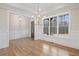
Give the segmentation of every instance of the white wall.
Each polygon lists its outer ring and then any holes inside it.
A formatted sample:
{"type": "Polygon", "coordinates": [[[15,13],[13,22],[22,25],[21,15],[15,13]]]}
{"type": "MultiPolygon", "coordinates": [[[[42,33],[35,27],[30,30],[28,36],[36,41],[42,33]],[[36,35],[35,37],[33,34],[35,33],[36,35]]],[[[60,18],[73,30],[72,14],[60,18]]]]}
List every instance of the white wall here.
{"type": "Polygon", "coordinates": [[[70,31],[68,35],[56,35],[50,36],[52,35],[47,35],[43,34],[43,22],[42,18],[40,19],[41,23],[39,26],[37,23],[39,21],[36,21],[37,19],[34,21],[36,22],[35,27],[35,40],[40,39],[52,42],[66,46],[74,48],[79,49],[79,26],[78,28],[79,24],[79,15],[78,17],[79,13],[79,7],[71,9],[68,9],[64,8],[59,10],[53,11],[49,13],[48,14],[52,16],[53,15],[65,12],[69,12],[70,10],[70,31]]]}
{"type": "Polygon", "coordinates": [[[71,12],[71,25],[70,38],[72,39],[72,43],[71,43],[73,47],[74,45],[74,47],[79,49],[79,8],[74,8],[76,9],[72,9],[71,12]]]}
{"type": "Polygon", "coordinates": [[[16,14],[10,14],[9,10],[0,8],[0,49],[3,48],[5,48],[9,46],[9,39],[15,39],[19,38],[30,37],[31,35],[31,20],[30,22],[31,19],[30,18],[23,15],[17,14],[17,11],[16,13],[15,11],[16,14]]]}
{"type": "Polygon", "coordinates": [[[0,48],[8,47],[9,45],[9,34],[8,36],[9,32],[9,26],[7,25],[9,25],[8,12],[8,11],[4,9],[0,9],[0,48]]]}
{"type": "Polygon", "coordinates": [[[29,20],[32,20],[28,17],[25,16],[27,15],[20,13],[22,14],[19,13],[18,15],[17,12],[9,10],[5,8],[1,8],[0,6],[0,49],[3,48],[5,48],[9,46],[9,39],[14,39],[26,37],[30,37],[31,35],[31,21],[29,20]],[[10,14],[10,12],[14,13],[15,14],[10,14]]]}
{"type": "Polygon", "coordinates": [[[10,39],[15,39],[19,38],[30,37],[30,32],[29,34],[30,30],[29,32],[30,28],[30,22],[28,18],[24,16],[16,14],[10,13],[10,15],[9,13],[10,17],[9,21],[10,19],[9,24],[10,22],[9,27],[9,32],[10,30],[9,35],[10,39]]]}

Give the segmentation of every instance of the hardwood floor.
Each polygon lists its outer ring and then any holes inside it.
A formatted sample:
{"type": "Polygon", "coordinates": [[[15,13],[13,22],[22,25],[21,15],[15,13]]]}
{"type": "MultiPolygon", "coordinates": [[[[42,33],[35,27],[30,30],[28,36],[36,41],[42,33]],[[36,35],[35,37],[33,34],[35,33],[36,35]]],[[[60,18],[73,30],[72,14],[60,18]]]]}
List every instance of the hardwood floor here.
{"type": "Polygon", "coordinates": [[[3,56],[79,56],[79,50],[74,49],[66,47],[52,43],[46,41],[40,40],[33,40],[30,38],[26,38],[22,39],[10,40],[10,44],[9,48],[0,49],[0,55],[3,56]]]}

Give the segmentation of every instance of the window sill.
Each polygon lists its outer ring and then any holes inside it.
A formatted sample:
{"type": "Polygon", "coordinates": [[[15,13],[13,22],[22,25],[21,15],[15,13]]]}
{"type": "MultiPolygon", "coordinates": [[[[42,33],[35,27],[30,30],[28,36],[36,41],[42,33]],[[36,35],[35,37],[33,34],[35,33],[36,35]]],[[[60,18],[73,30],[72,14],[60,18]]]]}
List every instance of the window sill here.
{"type": "Polygon", "coordinates": [[[69,34],[54,34],[49,36],[52,36],[50,37],[59,38],[69,38],[69,34]]]}

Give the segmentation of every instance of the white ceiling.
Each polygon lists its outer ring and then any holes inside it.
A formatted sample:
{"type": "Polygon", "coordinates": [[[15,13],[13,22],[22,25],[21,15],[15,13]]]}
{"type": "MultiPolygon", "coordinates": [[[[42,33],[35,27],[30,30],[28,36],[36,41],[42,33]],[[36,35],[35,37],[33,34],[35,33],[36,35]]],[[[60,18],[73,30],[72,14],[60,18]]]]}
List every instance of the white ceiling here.
{"type": "Polygon", "coordinates": [[[62,6],[60,7],[65,6],[70,4],[68,4],[64,3],[66,4],[62,3],[10,3],[7,5],[10,5],[21,9],[28,10],[32,12],[37,12],[38,9],[41,9],[41,12],[47,11],[50,7],[50,9],[53,8],[51,9],[59,7],[62,6]]]}
{"type": "Polygon", "coordinates": [[[32,16],[33,15],[36,15],[38,11],[39,13],[40,14],[44,14],[51,10],[53,11],[53,10],[61,8],[67,6],[74,5],[74,3],[7,3],[7,5],[14,7],[20,10],[27,11],[25,12],[30,12],[32,16]],[[40,9],[40,10],[39,11],[39,9],[40,9]]]}

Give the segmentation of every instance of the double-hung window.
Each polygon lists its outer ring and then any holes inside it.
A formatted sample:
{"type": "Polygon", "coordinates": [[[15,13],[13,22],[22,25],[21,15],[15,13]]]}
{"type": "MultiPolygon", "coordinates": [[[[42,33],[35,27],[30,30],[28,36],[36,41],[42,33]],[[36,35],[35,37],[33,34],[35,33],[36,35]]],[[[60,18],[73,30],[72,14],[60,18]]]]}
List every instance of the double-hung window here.
{"type": "Polygon", "coordinates": [[[44,19],[44,34],[47,34],[48,36],[49,32],[49,18],[45,18],[47,19],[44,19]]]}
{"type": "Polygon", "coordinates": [[[69,23],[69,14],[64,14],[66,15],[60,15],[59,17],[59,21],[58,19],[59,25],[58,23],[59,27],[58,30],[59,28],[59,34],[68,34],[69,30],[68,29],[69,25],[68,27],[69,23]]]}
{"type": "Polygon", "coordinates": [[[57,17],[53,17],[51,18],[50,19],[50,35],[57,34],[57,17]]]}

